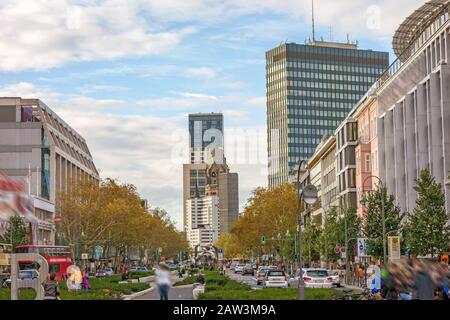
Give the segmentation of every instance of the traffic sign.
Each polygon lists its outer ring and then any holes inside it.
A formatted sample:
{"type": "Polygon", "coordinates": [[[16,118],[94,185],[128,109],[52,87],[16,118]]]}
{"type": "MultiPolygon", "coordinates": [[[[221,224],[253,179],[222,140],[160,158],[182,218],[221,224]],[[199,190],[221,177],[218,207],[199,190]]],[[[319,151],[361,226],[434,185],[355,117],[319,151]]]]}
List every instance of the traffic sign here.
{"type": "Polygon", "coordinates": [[[222,248],[218,248],[218,254],[219,254],[223,253],[223,249],[222,248]]]}
{"type": "Polygon", "coordinates": [[[87,260],[88,258],[88,253],[82,253],[81,256],[82,261],[83,260],[87,260]]]}
{"type": "Polygon", "coordinates": [[[357,241],[357,256],[360,257],[367,257],[367,252],[366,252],[368,247],[367,240],[367,238],[358,238],[357,241]]]}
{"type": "Polygon", "coordinates": [[[220,252],[218,254],[218,261],[223,261],[223,254],[224,253],[220,252]]]}
{"type": "Polygon", "coordinates": [[[62,220],[61,216],[55,216],[54,220],[55,224],[59,224],[63,221],[62,220]]]}
{"type": "Polygon", "coordinates": [[[335,247],[334,251],[335,251],[336,254],[343,253],[345,253],[345,247],[335,247]]]}

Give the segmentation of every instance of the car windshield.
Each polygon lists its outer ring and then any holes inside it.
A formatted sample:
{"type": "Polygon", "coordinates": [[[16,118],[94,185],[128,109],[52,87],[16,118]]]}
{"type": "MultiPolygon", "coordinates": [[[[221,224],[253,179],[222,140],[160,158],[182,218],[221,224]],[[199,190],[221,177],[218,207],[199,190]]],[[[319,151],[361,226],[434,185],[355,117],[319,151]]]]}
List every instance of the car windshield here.
{"type": "Polygon", "coordinates": [[[307,273],[308,276],[315,277],[327,277],[328,275],[327,271],[325,270],[308,270],[307,273]]]}
{"type": "Polygon", "coordinates": [[[269,277],[271,277],[284,276],[284,272],[282,271],[269,271],[268,274],[269,277]]]}
{"type": "Polygon", "coordinates": [[[338,275],[338,271],[336,270],[331,270],[327,271],[329,275],[338,275]]]}

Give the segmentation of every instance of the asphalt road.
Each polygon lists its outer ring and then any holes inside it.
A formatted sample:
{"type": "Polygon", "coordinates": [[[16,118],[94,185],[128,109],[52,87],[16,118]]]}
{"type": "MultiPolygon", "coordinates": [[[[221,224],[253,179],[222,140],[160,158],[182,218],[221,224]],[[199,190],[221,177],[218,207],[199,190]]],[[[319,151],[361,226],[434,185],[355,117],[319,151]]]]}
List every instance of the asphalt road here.
{"type": "Polygon", "coordinates": [[[227,270],[227,276],[229,276],[229,278],[235,281],[246,284],[253,288],[257,289],[258,288],[262,288],[262,286],[258,286],[257,283],[256,277],[252,275],[245,275],[245,276],[239,273],[237,274],[236,275],[233,271],[227,270]]]}

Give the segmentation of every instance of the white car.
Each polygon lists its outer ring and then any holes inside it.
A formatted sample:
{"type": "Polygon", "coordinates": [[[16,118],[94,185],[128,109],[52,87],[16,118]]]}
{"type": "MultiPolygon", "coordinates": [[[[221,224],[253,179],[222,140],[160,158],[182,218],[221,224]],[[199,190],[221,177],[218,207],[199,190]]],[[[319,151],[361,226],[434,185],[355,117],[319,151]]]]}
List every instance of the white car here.
{"type": "Polygon", "coordinates": [[[312,268],[310,269],[304,269],[303,274],[303,279],[305,283],[305,287],[308,288],[332,288],[333,286],[333,279],[328,273],[326,269],[312,268]]]}
{"type": "Polygon", "coordinates": [[[340,287],[340,275],[339,270],[327,270],[328,274],[332,279],[332,283],[338,287],[340,287]]]}
{"type": "Polygon", "coordinates": [[[288,280],[284,271],[272,270],[267,270],[266,275],[263,286],[266,288],[288,288],[288,280]]]}
{"type": "Polygon", "coordinates": [[[236,265],[234,269],[234,273],[243,273],[243,272],[245,265],[243,264],[240,264],[236,265]]]}

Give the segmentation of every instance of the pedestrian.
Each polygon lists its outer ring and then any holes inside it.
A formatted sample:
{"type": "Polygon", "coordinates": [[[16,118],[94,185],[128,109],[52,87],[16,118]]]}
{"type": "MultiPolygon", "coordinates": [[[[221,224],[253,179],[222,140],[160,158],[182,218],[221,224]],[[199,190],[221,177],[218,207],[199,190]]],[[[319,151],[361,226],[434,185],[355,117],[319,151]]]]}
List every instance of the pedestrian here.
{"type": "Polygon", "coordinates": [[[89,275],[87,271],[85,270],[83,274],[82,281],[82,289],[87,291],[91,289],[91,287],[89,281],[89,275]]]}
{"type": "Polygon", "coordinates": [[[201,273],[200,272],[197,278],[196,282],[201,284],[204,285],[205,283],[205,279],[203,274],[201,273]]]}
{"type": "Polygon", "coordinates": [[[386,269],[386,273],[383,279],[383,281],[381,289],[381,294],[385,300],[398,300],[398,291],[397,284],[395,279],[398,275],[398,269],[396,265],[394,264],[390,264],[386,269]]]}
{"type": "Polygon", "coordinates": [[[434,284],[433,280],[425,266],[421,261],[417,259],[413,263],[414,276],[413,277],[413,299],[420,300],[432,300],[434,295],[435,284],[434,284]]]}
{"type": "Polygon", "coordinates": [[[363,287],[364,281],[364,271],[362,265],[360,264],[357,271],[358,279],[358,285],[361,287],[363,287]]]}
{"type": "Polygon", "coordinates": [[[156,282],[159,292],[160,296],[160,300],[168,300],[168,296],[171,283],[170,278],[170,274],[168,270],[168,268],[165,264],[161,263],[158,268],[157,268],[155,273],[156,275],[156,282]]]}
{"type": "Polygon", "coordinates": [[[53,271],[53,273],[49,274],[47,281],[44,284],[44,300],[60,300],[60,290],[58,281],[56,281],[56,275],[53,271]]]}

